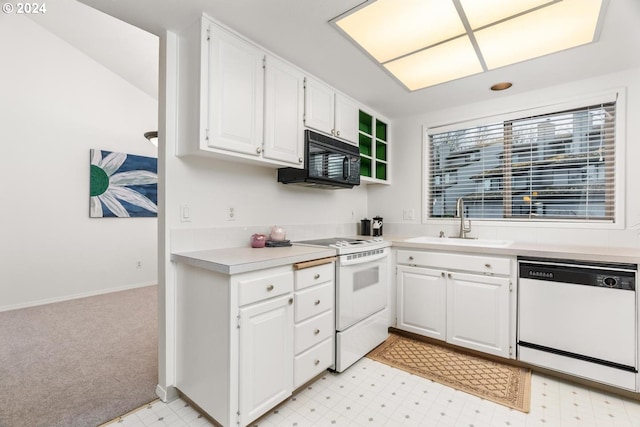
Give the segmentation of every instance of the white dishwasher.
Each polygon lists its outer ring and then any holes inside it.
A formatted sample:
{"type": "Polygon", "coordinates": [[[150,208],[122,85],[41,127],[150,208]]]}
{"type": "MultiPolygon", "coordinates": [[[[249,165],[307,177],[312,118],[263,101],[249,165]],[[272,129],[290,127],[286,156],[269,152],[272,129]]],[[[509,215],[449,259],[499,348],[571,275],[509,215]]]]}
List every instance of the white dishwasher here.
{"type": "Polygon", "coordinates": [[[518,359],[524,362],[637,392],[638,348],[636,282],[637,264],[611,264],[526,258],[519,258],[518,305],[518,359]]]}

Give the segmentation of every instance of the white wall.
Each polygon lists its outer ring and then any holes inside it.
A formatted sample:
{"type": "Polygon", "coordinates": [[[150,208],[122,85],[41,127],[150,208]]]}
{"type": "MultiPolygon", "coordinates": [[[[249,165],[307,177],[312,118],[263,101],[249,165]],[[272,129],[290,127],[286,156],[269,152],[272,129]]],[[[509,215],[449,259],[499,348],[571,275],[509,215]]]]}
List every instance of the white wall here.
{"type": "Polygon", "coordinates": [[[27,18],[3,13],[0,17],[0,49],[3,59],[0,69],[0,140],[3,148],[0,165],[0,310],[14,308],[116,290],[128,287],[157,283],[157,218],[89,219],[89,149],[94,148],[156,157],[156,149],[141,136],[145,131],[157,129],[157,101],[27,18]],[[138,260],[142,262],[142,269],[135,268],[138,260]]]}
{"type": "Polygon", "coordinates": [[[456,233],[457,222],[450,220],[433,220],[420,224],[422,210],[422,140],[422,125],[445,124],[548,104],[626,86],[626,117],[621,117],[625,122],[626,138],[620,141],[626,148],[626,174],[625,220],[622,229],[614,230],[594,227],[590,228],[563,228],[526,225],[511,226],[501,225],[486,221],[473,221],[471,235],[476,237],[497,238],[539,243],[568,243],[585,245],[639,247],[638,231],[640,227],[640,169],[637,164],[640,159],[640,104],[640,69],[631,69],[626,71],[519,95],[496,94],[497,100],[448,109],[393,121],[393,162],[391,172],[393,185],[389,187],[371,187],[368,198],[369,211],[378,213],[385,218],[385,232],[390,233],[437,236],[439,230],[444,230],[449,236],[456,233]],[[415,221],[403,221],[403,209],[414,209],[415,221]]]}
{"type": "Polygon", "coordinates": [[[170,178],[167,187],[167,220],[174,236],[172,247],[174,251],[236,246],[248,246],[251,234],[258,232],[268,234],[271,226],[276,225],[284,226],[287,231],[287,238],[297,240],[319,236],[331,236],[337,229],[355,235],[358,221],[366,215],[367,195],[365,185],[354,189],[324,190],[286,185],[277,182],[276,169],[211,158],[178,158],[169,154],[167,161],[167,174],[170,178]],[[191,222],[180,222],[181,205],[189,205],[191,222]],[[235,220],[228,221],[228,208],[234,208],[235,220]]]}

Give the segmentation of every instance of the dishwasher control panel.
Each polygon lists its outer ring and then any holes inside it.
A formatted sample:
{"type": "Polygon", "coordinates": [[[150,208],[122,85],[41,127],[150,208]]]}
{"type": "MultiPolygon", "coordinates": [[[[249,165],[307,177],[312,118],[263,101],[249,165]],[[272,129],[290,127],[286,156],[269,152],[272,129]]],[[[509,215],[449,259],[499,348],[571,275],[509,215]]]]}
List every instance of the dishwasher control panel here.
{"type": "Polygon", "coordinates": [[[620,268],[616,265],[592,264],[579,264],[570,261],[562,262],[543,262],[537,261],[531,262],[519,260],[519,278],[552,282],[570,283],[573,284],[631,291],[635,291],[636,285],[636,266],[629,266],[630,268],[620,268]]]}
{"type": "Polygon", "coordinates": [[[598,274],[596,280],[597,286],[601,286],[614,289],[635,290],[635,281],[633,277],[621,276],[616,275],[598,274]]]}

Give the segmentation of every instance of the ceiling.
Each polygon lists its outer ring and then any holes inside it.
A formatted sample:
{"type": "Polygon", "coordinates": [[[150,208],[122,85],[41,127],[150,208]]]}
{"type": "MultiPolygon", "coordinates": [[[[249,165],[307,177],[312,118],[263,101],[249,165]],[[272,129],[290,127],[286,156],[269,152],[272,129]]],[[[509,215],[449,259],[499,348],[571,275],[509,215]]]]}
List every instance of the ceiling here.
{"type": "Polygon", "coordinates": [[[42,14],[26,15],[33,21],[112,71],[155,99],[157,99],[158,87],[158,60],[159,38],[154,35],[109,16],[74,0],[56,0],[55,6],[49,4],[46,13],[42,14]]]}
{"type": "MultiPolygon", "coordinates": [[[[598,42],[413,92],[408,91],[371,60],[357,47],[343,36],[328,21],[363,2],[360,0],[80,0],[84,3],[156,35],[161,35],[167,30],[178,32],[194,22],[204,12],[268,49],[311,73],[387,117],[397,118],[515,94],[640,66],[640,3],[636,0],[606,0],[606,15],[600,38],[598,42]],[[501,81],[510,81],[514,86],[507,91],[498,93],[488,90],[491,85],[501,81]]],[[[135,54],[126,51],[136,48],[144,48],[145,43],[129,43],[115,20],[111,29],[109,22],[80,22],[67,16],[68,24],[52,31],[64,31],[64,38],[72,44],[86,42],[85,32],[101,31],[106,36],[95,42],[93,49],[106,50],[114,54],[100,61],[135,63],[135,54]],[[117,58],[118,51],[124,56],[121,60],[117,58]]],[[[139,67],[154,68],[147,64],[139,64],[139,67]]],[[[92,46],[84,46],[83,50],[91,51],[92,46]]]]}

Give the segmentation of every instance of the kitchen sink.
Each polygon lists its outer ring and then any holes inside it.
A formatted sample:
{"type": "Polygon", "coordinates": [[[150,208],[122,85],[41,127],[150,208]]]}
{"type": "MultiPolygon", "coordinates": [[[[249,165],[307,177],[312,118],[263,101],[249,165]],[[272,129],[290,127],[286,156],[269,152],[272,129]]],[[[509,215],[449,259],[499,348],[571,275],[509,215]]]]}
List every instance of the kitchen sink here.
{"type": "Polygon", "coordinates": [[[509,247],[513,242],[509,240],[486,239],[482,238],[475,238],[441,237],[424,236],[407,239],[404,242],[431,244],[454,245],[485,247],[509,247]]]}

